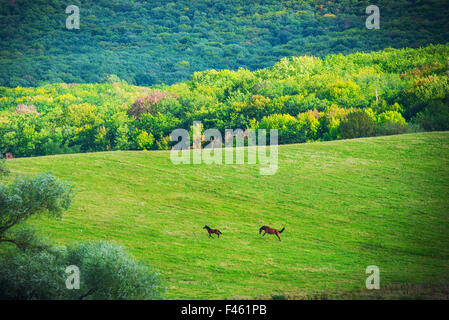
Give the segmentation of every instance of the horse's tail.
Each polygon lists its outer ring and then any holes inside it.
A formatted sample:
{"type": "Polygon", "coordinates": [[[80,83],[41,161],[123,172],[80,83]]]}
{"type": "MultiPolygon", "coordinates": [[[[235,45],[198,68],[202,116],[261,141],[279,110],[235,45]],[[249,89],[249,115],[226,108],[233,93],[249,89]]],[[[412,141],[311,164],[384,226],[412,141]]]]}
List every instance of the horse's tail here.
{"type": "Polygon", "coordinates": [[[285,227],[284,227],[278,232],[281,233],[285,230],[285,227]]]}
{"type": "Polygon", "coordinates": [[[222,234],[222,232],[218,230],[219,234],[222,234]]]}

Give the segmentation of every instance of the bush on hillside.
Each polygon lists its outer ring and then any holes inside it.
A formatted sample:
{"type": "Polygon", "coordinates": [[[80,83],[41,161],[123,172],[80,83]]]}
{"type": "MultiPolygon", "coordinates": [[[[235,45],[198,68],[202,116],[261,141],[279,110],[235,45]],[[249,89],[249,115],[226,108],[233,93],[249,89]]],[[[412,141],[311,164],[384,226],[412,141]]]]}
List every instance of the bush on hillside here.
{"type": "Polygon", "coordinates": [[[353,138],[368,137],[373,135],[375,127],[375,123],[371,117],[365,112],[361,110],[357,110],[348,114],[345,119],[341,122],[340,127],[340,131],[342,138],[347,139],[353,138]]]}
{"type": "Polygon", "coordinates": [[[375,135],[388,135],[399,134],[407,132],[408,127],[406,121],[400,113],[396,111],[386,111],[378,115],[377,120],[378,118],[378,124],[375,130],[375,135]]]}
{"type": "Polygon", "coordinates": [[[163,290],[158,274],[146,266],[138,262],[132,257],[118,244],[104,242],[88,242],[74,245],[64,248],[55,248],[54,252],[48,251],[33,251],[29,250],[19,251],[14,254],[0,256],[0,299],[26,300],[31,299],[148,299],[161,299],[163,290]],[[66,268],[71,265],[78,266],[80,273],[80,289],[67,289],[66,282],[71,273],[66,273],[66,268]]]}
{"type": "MultiPolygon", "coordinates": [[[[449,103],[441,101],[435,101],[428,106],[425,110],[417,114],[414,120],[414,122],[418,123],[424,130],[433,131],[442,131],[449,130],[449,103]]],[[[449,97],[445,100],[449,101],[449,97]]]]}

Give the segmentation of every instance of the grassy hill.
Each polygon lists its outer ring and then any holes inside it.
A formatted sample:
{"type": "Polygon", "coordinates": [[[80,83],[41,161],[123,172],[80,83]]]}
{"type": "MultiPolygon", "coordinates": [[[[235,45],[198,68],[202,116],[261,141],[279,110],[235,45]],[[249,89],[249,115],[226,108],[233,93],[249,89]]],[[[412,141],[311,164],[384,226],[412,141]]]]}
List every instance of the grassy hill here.
{"type": "Polygon", "coordinates": [[[45,217],[31,221],[57,242],[63,244],[76,240],[102,239],[115,241],[127,247],[136,258],[158,268],[167,286],[166,298],[194,298],[269,297],[273,294],[299,298],[317,291],[335,291],[364,290],[366,277],[365,270],[368,265],[379,265],[382,289],[402,284],[437,283],[448,282],[449,252],[449,133],[436,132],[328,142],[279,146],[279,171],[274,176],[260,176],[258,165],[172,165],[167,151],[113,152],[63,155],[9,160],[8,165],[14,173],[35,173],[50,170],[59,177],[70,180],[76,185],[76,193],[72,207],[59,222],[45,217]],[[272,236],[261,237],[257,230],[263,225],[286,229],[281,235],[282,243],[272,236]],[[209,239],[202,227],[206,224],[223,232],[221,239],[209,239]]]}

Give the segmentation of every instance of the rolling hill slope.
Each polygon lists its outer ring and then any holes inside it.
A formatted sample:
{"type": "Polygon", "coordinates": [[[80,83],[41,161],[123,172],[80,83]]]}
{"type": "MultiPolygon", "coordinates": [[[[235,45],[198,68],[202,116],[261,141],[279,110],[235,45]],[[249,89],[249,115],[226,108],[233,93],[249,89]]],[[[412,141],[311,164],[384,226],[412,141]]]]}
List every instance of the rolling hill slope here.
{"type": "Polygon", "coordinates": [[[35,173],[50,170],[60,178],[71,180],[77,186],[74,202],[61,221],[45,218],[30,220],[57,242],[63,244],[73,241],[98,239],[113,240],[127,247],[136,258],[158,268],[167,286],[166,298],[214,298],[286,296],[296,298],[318,291],[362,290],[365,286],[365,268],[370,265],[378,265],[381,273],[381,288],[404,283],[439,283],[448,281],[449,253],[449,133],[438,132],[283,146],[279,147],[279,170],[274,176],[260,176],[258,165],[172,165],[167,151],[91,153],[16,159],[7,162],[13,173],[35,173]],[[258,230],[261,225],[287,229],[281,235],[282,243],[272,236],[260,237],[258,230]],[[202,228],[205,224],[223,231],[221,239],[210,239],[202,228]]]}

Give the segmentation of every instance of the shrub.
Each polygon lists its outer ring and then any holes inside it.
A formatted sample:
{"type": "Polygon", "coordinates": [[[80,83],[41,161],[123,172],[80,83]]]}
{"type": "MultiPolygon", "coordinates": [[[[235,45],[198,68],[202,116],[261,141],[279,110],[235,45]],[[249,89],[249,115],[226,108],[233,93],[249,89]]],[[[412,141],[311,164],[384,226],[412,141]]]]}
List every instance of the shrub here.
{"type": "Polygon", "coordinates": [[[143,132],[140,132],[136,139],[136,141],[138,145],[138,149],[143,150],[147,150],[151,149],[154,143],[154,138],[152,134],[145,131],[141,131],[143,132]]]}
{"type": "Polygon", "coordinates": [[[340,127],[340,131],[342,138],[346,139],[364,137],[368,137],[373,135],[375,126],[375,123],[371,117],[367,113],[362,110],[358,110],[348,114],[345,119],[341,122],[340,127]]]}
{"type": "Polygon", "coordinates": [[[317,134],[319,129],[320,121],[319,123],[320,116],[319,112],[316,110],[308,110],[307,112],[301,113],[297,116],[298,121],[299,131],[301,132],[301,136],[305,137],[307,142],[308,141],[314,140],[317,138],[317,134]]]}
{"type": "Polygon", "coordinates": [[[156,142],[158,150],[170,150],[171,148],[171,144],[172,144],[170,136],[167,136],[162,138],[156,142]]]}
{"type": "Polygon", "coordinates": [[[294,117],[288,114],[275,114],[265,117],[263,117],[258,126],[259,129],[265,129],[268,131],[271,129],[278,129],[278,135],[279,143],[293,143],[304,142],[306,139],[305,135],[299,130],[297,118],[294,117]]]}
{"type": "Polygon", "coordinates": [[[404,133],[407,131],[407,125],[406,121],[399,112],[395,111],[386,111],[378,115],[377,120],[378,118],[378,124],[375,130],[376,135],[388,135],[404,133]]]}
{"type": "Polygon", "coordinates": [[[74,245],[64,248],[56,248],[54,252],[46,251],[19,251],[15,254],[1,255],[0,260],[0,299],[128,299],[160,299],[163,291],[158,274],[134,259],[118,244],[103,242],[88,242],[74,245]],[[66,288],[66,281],[70,274],[65,273],[66,268],[71,265],[76,265],[80,271],[80,288],[70,290],[66,288]]]}
{"type": "Polygon", "coordinates": [[[377,119],[380,124],[387,123],[396,123],[402,125],[406,125],[406,121],[400,113],[396,111],[386,111],[378,115],[377,119]]]}
{"type": "Polygon", "coordinates": [[[27,250],[28,251],[20,251],[13,255],[2,255],[0,258],[0,284],[0,299],[22,300],[37,299],[50,299],[65,298],[66,289],[64,275],[65,267],[58,255],[45,251],[36,252],[27,250]]]}
{"type": "Polygon", "coordinates": [[[408,131],[408,127],[409,126],[398,123],[392,122],[385,122],[387,123],[378,124],[375,130],[375,135],[381,136],[384,135],[391,135],[405,133],[408,131]]]}
{"type": "Polygon", "coordinates": [[[9,230],[16,225],[21,223],[33,215],[47,212],[52,215],[59,217],[63,210],[67,210],[70,205],[72,198],[72,186],[62,182],[51,174],[40,174],[35,177],[25,176],[17,179],[12,183],[8,185],[0,184],[0,241],[12,240],[9,238],[5,238],[9,230]]]}
{"type": "Polygon", "coordinates": [[[334,104],[330,106],[325,108],[323,115],[319,118],[320,125],[318,129],[318,135],[324,140],[333,140],[341,138],[340,129],[340,123],[346,116],[350,111],[347,109],[341,108],[334,104]]]}
{"type": "Polygon", "coordinates": [[[79,267],[80,271],[80,291],[70,290],[70,297],[74,298],[101,299],[160,299],[163,289],[157,273],[153,271],[148,267],[138,262],[124,250],[124,248],[114,243],[101,241],[97,242],[89,242],[81,243],[68,247],[66,251],[65,262],[68,265],[75,265],[79,267]]]}
{"type": "Polygon", "coordinates": [[[415,123],[419,124],[423,129],[430,131],[440,131],[449,130],[449,104],[442,101],[436,101],[431,104],[423,111],[417,114],[417,116],[413,119],[415,123]]]}

